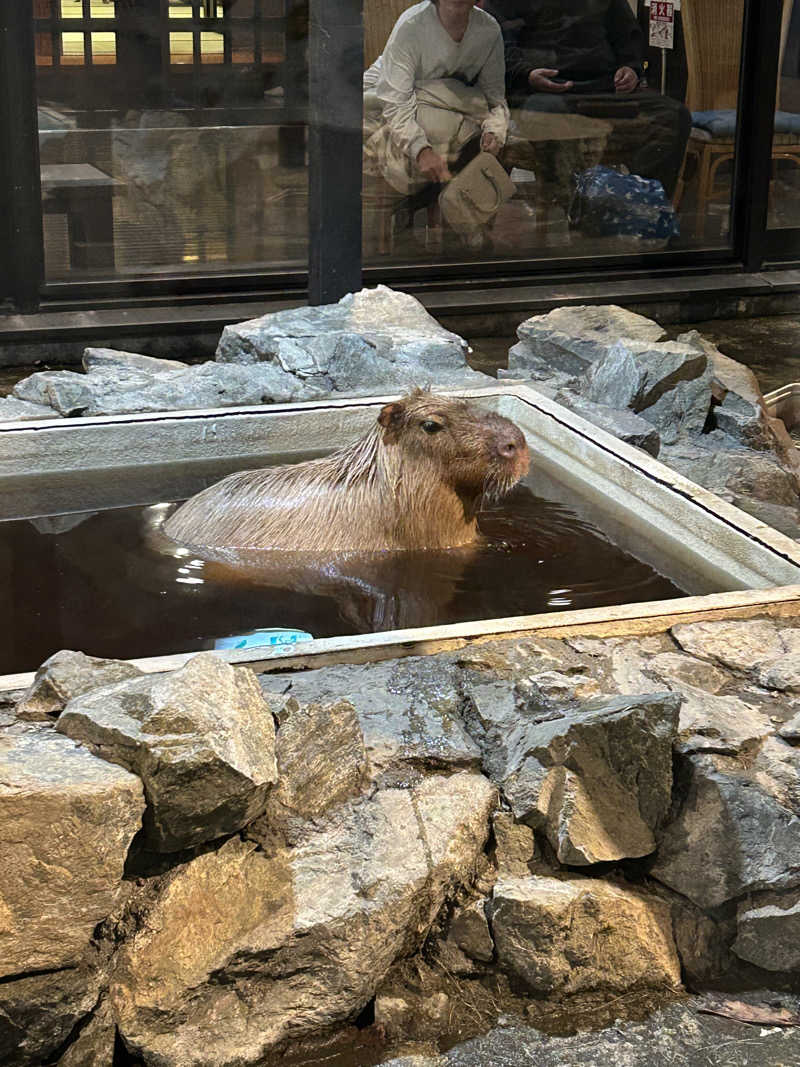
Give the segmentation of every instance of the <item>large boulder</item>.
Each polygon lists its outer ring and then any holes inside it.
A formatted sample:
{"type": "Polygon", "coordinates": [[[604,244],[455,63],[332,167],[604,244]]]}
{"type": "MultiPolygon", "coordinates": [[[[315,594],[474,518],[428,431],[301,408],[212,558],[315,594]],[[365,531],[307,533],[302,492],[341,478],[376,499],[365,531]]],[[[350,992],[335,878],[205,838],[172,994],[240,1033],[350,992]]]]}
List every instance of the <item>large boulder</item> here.
{"type": "Polygon", "coordinates": [[[711,404],[711,372],[708,368],[706,355],[692,347],[673,342],[652,343],[625,339],[614,344],[603,357],[590,366],[580,389],[589,400],[636,412],[656,427],[665,442],[670,443],[687,434],[702,434],[711,404]]]}
{"type": "Polygon", "coordinates": [[[30,686],[16,706],[15,712],[18,719],[32,721],[46,721],[57,716],[71,699],[97,688],[142,675],[142,671],[129,662],[88,656],[79,651],[61,650],[48,658],[38,669],[30,686]]]}
{"type": "Polygon", "coordinates": [[[199,653],[177,672],[128,680],[76,698],[69,703],[57,723],[57,730],[89,746],[105,759],[123,766],[141,776],[147,798],[145,828],[150,847],[171,852],[237,831],[264,811],[268,790],[276,780],[274,720],[255,677],[248,668],[234,668],[212,653],[199,653]]]}
{"type": "Polygon", "coordinates": [[[327,391],[320,383],[303,383],[277,366],[263,365],[254,367],[226,366],[210,361],[173,370],[153,369],[142,355],[133,363],[129,357],[136,354],[120,353],[124,358],[113,362],[110,349],[101,361],[89,361],[86,375],[68,371],[37,372],[14,387],[14,397],[51,407],[62,416],[84,416],[184,409],[202,409],[314,399],[327,391]]]}
{"type": "Polygon", "coordinates": [[[602,990],[619,993],[642,987],[680,987],[680,966],[672,935],[670,909],[664,902],[601,880],[579,878],[563,880],[552,877],[534,876],[502,881],[496,885],[490,907],[490,919],[499,965],[539,995],[602,990]]]}
{"type": "Polygon", "coordinates": [[[122,892],[122,873],[130,842],[141,824],[144,802],[140,780],[121,768],[112,766],[49,728],[19,729],[11,728],[0,733],[0,920],[0,977],[73,966],[80,960],[97,924],[108,916],[122,892]]]}
{"type": "MultiPolygon", "coordinates": [[[[534,316],[526,320],[518,327],[517,335],[536,361],[545,361],[553,370],[575,375],[583,374],[592,363],[602,358],[617,341],[624,339],[633,341],[656,342],[665,336],[664,330],[651,320],[614,305],[578,306],[557,308],[544,315],[534,316]]],[[[518,357],[512,369],[524,370],[525,349],[517,347],[518,357]]]]}
{"type": "Polygon", "coordinates": [[[215,359],[223,364],[266,364],[293,378],[305,388],[356,395],[372,393],[381,388],[403,389],[425,384],[444,385],[491,385],[491,378],[469,369],[466,360],[468,345],[461,338],[440,326],[414,297],[380,286],[344,296],[337,304],[284,310],[224,328],[215,359]]]}
{"type": "Polygon", "coordinates": [[[561,863],[581,865],[651,854],[656,846],[656,836],[671,803],[672,773],[672,745],[677,729],[680,697],[672,692],[591,701],[582,706],[543,711],[519,701],[513,686],[502,682],[471,686],[471,723],[483,746],[485,770],[501,787],[516,817],[545,833],[561,863]]]}
{"type": "Polygon", "coordinates": [[[752,891],[800,887],[800,786],[800,751],[777,738],[766,738],[756,756],[745,761],[726,755],[697,754],[689,756],[683,765],[684,799],[676,818],[666,828],[652,872],[654,877],[703,908],[713,908],[752,891]]]}
{"type": "MultiPolygon", "coordinates": [[[[459,768],[477,768],[480,763],[480,750],[464,728],[460,715],[462,701],[459,672],[455,665],[429,657],[417,657],[364,666],[346,665],[291,675],[289,693],[303,708],[317,703],[330,704],[345,700],[355,709],[373,777],[383,783],[407,782],[409,775],[420,771],[459,768]]],[[[261,682],[267,692],[283,692],[288,679],[266,675],[261,682]]]]}
{"type": "Polygon", "coordinates": [[[800,971],[800,890],[793,890],[785,893],[770,893],[756,894],[739,903],[737,918],[737,936],[732,946],[733,952],[742,959],[770,971],[800,971]]]}
{"type": "Polygon", "coordinates": [[[419,948],[440,908],[456,889],[471,882],[486,839],[496,792],[482,776],[462,772],[448,777],[432,777],[410,790],[389,789],[344,806],[322,832],[311,832],[290,851],[279,849],[268,855],[249,842],[234,839],[170,872],[144,914],[139,929],[119,951],[110,992],[115,1018],[127,1047],[163,1067],[192,1067],[257,1063],[282,1040],[297,1039],[357,1014],[370,999],[396,959],[419,948]]]}
{"type": "Polygon", "coordinates": [[[672,628],[671,633],[678,644],[684,651],[696,657],[718,663],[736,672],[749,672],[772,663],[794,648],[800,651],[798,641],[799,631],[787,630],[783,635],[770,619],[742,620],[731,620],[680,624],[672,628]]]}

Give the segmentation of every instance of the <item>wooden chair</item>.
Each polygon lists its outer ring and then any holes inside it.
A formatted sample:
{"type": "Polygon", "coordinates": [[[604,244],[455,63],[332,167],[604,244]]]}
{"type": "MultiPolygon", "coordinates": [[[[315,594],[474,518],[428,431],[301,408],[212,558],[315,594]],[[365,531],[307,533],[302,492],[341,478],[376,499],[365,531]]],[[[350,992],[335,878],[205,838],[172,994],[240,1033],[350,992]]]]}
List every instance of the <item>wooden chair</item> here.
{"type": "MultiPolygon", "coordinates": [[[[711,110],[737,110],[744,0],[683,0],[681,11],[688,69],[686,105],[692,112],[711,110]]],[[[692,128],[676,196],[676,207],[679,207],[685,189],[687,164],[691,159],[695,162],[696,194],[695,235],[701,236],[705,226],[708,203],[729,196],[729,189],[716,183],[720,167],[733,160],[735,147],[734,136],[716,136],[705,130],[692,128]]],[[[772,160],[789,160],[800,167],[800,134],[777,134],[773,135],[772,160]]],[[[780,59],[782,63],[794,0],[783,0],[780,48],[780,59]]]]}
{"type": "MultiPolygon", "coordinates": [[[[377,232],[377,249],[379,254],[391,254],[396,219],[403,217],[412,226],[414,213],[419,207],[427,207],[426,245],[432,250],[437,250],[441,244],[441,219],[438,204],[438,191],[434,185],[406,201],[398,209],[396,199],[381,178],[365,178],[364,199],[365,211],[374,213],[377,232]],[[393,206],[386,207],[385,202],[393,206]]],[[[369,66],[381,55],[393,27],[400,15],[417,0],[364,0],[364,57],[365,67],[369,66]]]]}

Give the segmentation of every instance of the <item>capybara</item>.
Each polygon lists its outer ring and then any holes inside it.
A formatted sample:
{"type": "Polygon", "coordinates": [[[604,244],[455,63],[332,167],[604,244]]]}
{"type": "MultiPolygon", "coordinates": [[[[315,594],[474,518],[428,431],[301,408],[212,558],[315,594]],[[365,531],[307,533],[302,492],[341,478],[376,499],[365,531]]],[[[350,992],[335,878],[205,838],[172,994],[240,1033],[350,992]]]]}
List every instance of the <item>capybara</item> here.
{"type": "Polygon", "coordinates": [[[476,514],[482,500],[501,497],[528,472],[529,452],[521,431],[507,418],[481,410],[465,401],[418,390],[383,407],[373,428],[362,439],[325,457],[296,464],[234,473],[185,502],[165,521],[164,532],[172,539],[195,547],[339,552],[449,548],[470,543],[478,538],[476,514]]]}

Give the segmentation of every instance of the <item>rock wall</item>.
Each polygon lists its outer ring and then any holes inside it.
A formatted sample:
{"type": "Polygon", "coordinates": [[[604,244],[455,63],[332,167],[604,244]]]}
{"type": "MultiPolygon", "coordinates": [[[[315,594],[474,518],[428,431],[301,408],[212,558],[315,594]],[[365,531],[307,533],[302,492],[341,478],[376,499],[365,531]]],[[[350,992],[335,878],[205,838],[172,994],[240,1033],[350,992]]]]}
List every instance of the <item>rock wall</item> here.
{"type": "Polygon", "coordinates": [[[0,964],[0,1057],[7,1064],[111,1064],[114,1044],[148,1067],[255,1064],[354,1033],[353,1022],[374,1002],[374,1039],[390,1053],[490,1028],[504,1007],[533,1019],[598,1002],[660,1004],[719,980],[757,985],[798,980],[800,957],[795,949],[800,893],[799,683],[800,627],[763,619],[675,626],[669,634],[636,639],[509,640],[479,643],[439,656],[260,677],[204,652],[170,675],[146,676],[115,663],[64,652],[50,658],[0,727],[0,964]]]}

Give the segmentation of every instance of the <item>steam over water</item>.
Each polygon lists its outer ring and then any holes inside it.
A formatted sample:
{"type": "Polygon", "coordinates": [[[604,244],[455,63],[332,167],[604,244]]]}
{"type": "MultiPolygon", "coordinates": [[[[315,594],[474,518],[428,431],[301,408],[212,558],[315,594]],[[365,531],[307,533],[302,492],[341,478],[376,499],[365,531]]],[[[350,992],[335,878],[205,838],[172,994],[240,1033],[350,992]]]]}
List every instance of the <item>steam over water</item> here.
{"type": "Polygon", "coordinates": [[[152,540],[172,500],[195,491],[173,492],[162,503],[0,523],[0,571],[9,576],[0,585],[0,602],[6,637],[0,644],[0,674],[33,669],[55,651],[67,647],[101,657],[130,658],[212,648],[216,639],[267,628],[289,627],[320,637],[672,598],[683,592],[645,564],[613,545],[605,536],[537,483],[535,489],[523,485],[481,516],[481,527],[490,542],[480,547],[447,551],[312,558],[298,554],[253,553],[209,563],[187,548],[152,540]]]}

